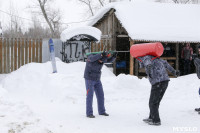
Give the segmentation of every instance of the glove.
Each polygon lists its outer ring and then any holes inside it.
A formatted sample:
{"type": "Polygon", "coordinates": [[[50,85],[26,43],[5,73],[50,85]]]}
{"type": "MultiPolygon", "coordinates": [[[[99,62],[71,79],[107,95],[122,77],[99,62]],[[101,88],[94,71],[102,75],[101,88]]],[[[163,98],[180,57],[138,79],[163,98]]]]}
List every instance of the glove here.
{"type": "Polygon", "coordinates": [[[151,70],[152,66],[151,65],[147,65],[146,70],[147,68],[147,73],[150,79],[152,77],[151,74],[151,70]]]}
{"type": "Polygon", "coordinates": [[[180,75],[180,71],[178,70],[176,70],[174,75],[175,77],[179,77],[180,75]]]}
{"type": "Polygon", "coordinates": [[[116,58],[117,56],[117,52],[114,52],[112,55],[112,57],[116,58]]]}
{"type": "Polygon", "coordinates": [[[105,51],[103,51],[101,55],[103,56],[101,57],[106,57],[107,56],[107,52],[105,51]]]}

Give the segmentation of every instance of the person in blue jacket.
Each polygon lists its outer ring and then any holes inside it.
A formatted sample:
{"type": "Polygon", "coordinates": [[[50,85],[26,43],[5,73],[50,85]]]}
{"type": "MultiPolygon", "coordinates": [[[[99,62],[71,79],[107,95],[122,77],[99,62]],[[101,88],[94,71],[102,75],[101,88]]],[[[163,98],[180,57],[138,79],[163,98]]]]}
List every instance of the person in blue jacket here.
{"type": "Polygon", "coordinates": [[[85,83],[87,92],[86,103],[86,116],[89,118],[95,118],[95,116],[93,114],[93,106],[92,108],[93,100],[93,96],[94,92],[95,92],[97,99],[98,107],[98,111],[99,115],[108,116],[110,115],[106,113],[106,112],[104,104],[104,93],[102,84],[100,79],[101,77],[101,70],[103,66],[104,63],[108,63],[113,62],[116,58],[117,53],[113,53],[113,54],[110,58],[109,55],[111,55],[104,51],[105,52],[103,52],[99,54],[92,54],[88,56],[84,73],[85,83]]]}

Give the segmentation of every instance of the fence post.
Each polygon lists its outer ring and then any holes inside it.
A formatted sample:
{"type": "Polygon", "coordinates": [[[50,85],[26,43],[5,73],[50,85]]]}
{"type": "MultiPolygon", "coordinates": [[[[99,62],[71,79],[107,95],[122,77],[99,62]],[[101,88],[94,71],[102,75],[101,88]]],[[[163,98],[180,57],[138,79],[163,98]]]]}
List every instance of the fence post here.
{"type": "Polygon", "coordinates": [[[17,70],[17,38],[15,38],[14,49],[14,70],[17,70]]]}
{"type": "Polygon", "coordinates": [[[6,39],[4,37],[3,42],[3,47],[4,51],[3,55],[4,61],[4,71],[2,72],[7,73],[6,68],[7,68],[7,64],[5,63],[7,63],[6,54],[6,46],[7,48],[6,43],[6,39]]]}
{"type": "Polygon", "coordinates": [[[35,61],[38,62],[39,60],[39,55],[38,55],[39,53],[38,48],[39,50],[38,46],[39,47],[38,43],[40,43],[38,41],[40,40],[36,39],[36,52],[35,61]]]}
{"type": "Polygon", "coordinates": [[[29,63],[28,62],[28,39],[25,39],[25,64],[29,63]]]}
{"type": "Polygon", "coordinates": [[[14,52],[14,48],[13,50],[14,44],[14,42],[12,41],[14,41],[12,37],[11,39],[11,44],[10,42],[11,52],[11,73],[14,69],[14,65],[13,67],[14,62],[13,58],[14,52]]]}
{"type": "Polygon", "coordinates": [[[0,75],[3,71],[3,64],[2,51],[2,38],[0,38],[0,75]]]}
{"type": "Polygon", "coordinates": [[[24,45],[24,38],[22,38],[21,41],[22,41],[21,46],[21,66],[25,65],[24,64],[24,50],[25,52],[24,45]]]}
{"type": "Polygon", "coordinates": [[[18,70],[20,67],[20,62],[21,64],[20,60],[21,56],[21,50],[20,52],[21,46],[21,40],[22,39],[18,38],[18,70]]]}
{"type": "Polygon", "coordinates": [[[32,62],[35,62],[35,39],[33,39],[32,42],[32,62]]]}
{"type": "Polygon", "coordinates": [[[42,63],[42,39],[40,39],[39,48],[40,46],[39,50],[40,48],[40,58],[39,62],[42,63]]]}
{"type": "Polygon", "coordinates": [[[31,57],[31,50],[32,52],[31,47],[31,39],[29,39],[29,63],[31,63],[32,62],[31,57]]]}
{"type": "Polygon", "coordinates": [[[7,65],[6,72],[9,73],[10,73],[10,39],[9,38],[5,39],[7,40],[7,56],[6,54],[7,58],[7,64],[6,67],[7,65]]]}

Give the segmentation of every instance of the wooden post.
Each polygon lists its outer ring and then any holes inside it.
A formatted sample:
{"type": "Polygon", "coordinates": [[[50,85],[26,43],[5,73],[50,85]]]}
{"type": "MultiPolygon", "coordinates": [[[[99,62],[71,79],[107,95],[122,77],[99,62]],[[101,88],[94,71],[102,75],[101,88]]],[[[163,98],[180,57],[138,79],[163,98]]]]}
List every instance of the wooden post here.
{"type": "Polygon", "coordinates": [[[11,72],[14,71],[14,40],[15,39],[11,38],[11,47],[10,45],[11,49],[11,72]]]}
{"type": "Polygon", "coordinates": [[[35,39],[33,39],[32,42],[32,62],[35,62],[35,39]]]}
{"type": "Polygon", "coordinates": [[[38,41],[40,40],[36,39],[36,56],[35,61],[38,62],[39,62],[39,53],[38,49],[40,48],[38,48],[39,46],[38,42],[39,43],[38,41]]]}
{"type": "Polygon", "coordinates": [[[28,39],[25,39],[25,64],[29,63],[28,62],[28,39]]]}
{"type": "Polygon", "coordinates": [[[176,70],[179,70],[179,43],[176,43],[176,70]]]}
{"type": "Polygon", "coordinates": [[[103,43],[106,41],[102,40],[101,41],[101,47],[100,51],[103,51],[103,47],[105,46],[102,45],[106,45],[103,43]]]}
{"type": "Polygon", "coordinates": [[[90,52],[93,52],[94,51],[93,48],[94,43],[92,41],[91,43],[91,48],[90,52]]]}
{"type": "Polygon", "coordinates": [[[4,59],[4,71],[2,72],[7,73],[7,60],[6,55],[7,57],[6,51],[7,53],[6,47],[7,49],[6,43],[6,39],[4,37],[3,41],[4,53],[3,55],[4,59]]]}
{"type": "Polygon", "coordinates": [[[32,41],[31,43],[31,39],[29,39],[29,63],[33,62],[32,61],[31,58],[32,60],[31,55],[31,50],[32,52],[31,47],[32,49],[31,45],[32,41]]]}
{"type": "Polygon", "coordinates": [[[21,46],[21,40],[22,39],[18,38],[18,69],[19,69],[21,65],[20,66],[21,61],[20,63],[21,55],[21,50],[20,52],[21,46]]]}
{"type": "MultiPolygon", "coordinates": [[[[130,54],[130,75],[134,75],[134,59],[130,54]]],[[[134,46],[134,42],[131,38],[130,40],[130,48],[133,44],[134,46]]]]}
{"type": "Polygon", "coordinates": [[[3,55],[2,50],[2,38],[0,38],[0,75],[3,71],[3,62],[2,53],[3,55]]]}
{"type": "Polygon", "coordinates": [[[7,59],[7,68],[6,69],[7,73],[10,73],[10,40],[11,39],[7,38],[7,55],[6,53],[7,59]]]}
{"type": "Polygon", "coordinates": [[[17,38],[15,38],[14,51],[14,70],[17,70],[17,38]]]}
{"type": "Polygon", "coordinates": [[[21,42],[22,40],[21,51],[21,64],[23,67],[24,63],[24,50],[25,52],[24,47],[24,38],[22,38],[21,42]]]}
{"type": "Polygon", "coordinates": [[[100,48],[101,44],[101,43],[102,42],[98,43],[98,50],[96,51],[100,51],[101,46],[100,48]]]}
{"type": "Polygon", "coordinates": [[[135,71],[135,75],[138,76],[139,76],[139,69],[138,64],[139,66],[137,58],[134,62],[135,67],[134,65],[135,69],[134,67],[135,71]]]}
{"type": "Polygon", "coordinates": [[[40,46],[39,50],[40,48],[40,58],[39,62],[42,63],[42,39],[40,39],[39,48],[40,46]]]}

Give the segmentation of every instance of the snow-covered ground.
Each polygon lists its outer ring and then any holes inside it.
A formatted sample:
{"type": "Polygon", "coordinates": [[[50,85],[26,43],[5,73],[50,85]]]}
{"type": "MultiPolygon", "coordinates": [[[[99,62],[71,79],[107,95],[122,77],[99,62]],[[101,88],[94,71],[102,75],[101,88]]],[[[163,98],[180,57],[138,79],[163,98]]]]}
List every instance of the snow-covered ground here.
{"type": "Polygon", "coordinates": [[[160,106],[160,114],[162,122],[162,126],[150,126],[143,122],[142,119],[147,117],[149,112],[148,105],[148,101],[150,93],[150,84],[146,78],[140,79],[134,76],[126,75],[122,74],[116,77],[105,67],[103,67],[102,82],[104,87],[105,97],[105,104],[107,111],[110,115],[109,117],[99,116],[97,110],[96,97],[94,97],[94,111],[95,119],[90,119],[85,116],[85,108],[86,92],[83,75],[85,63],[79,62],[67,64],[57,60],[57,65],[58,73],[52,74],[51,62],[39,64],[41,63],[31,63],[23,66],[18,70],[7,75],[0,75],[0,133],[155,133],[188,132],[186,131],[200,132],[200,116],[193,109],[200,106],[200,99],[198,95],[198,89],[200,86],[200,81],[195,74],[180,77],[175,79],[171,79],[169,86],[160,106]]]}

